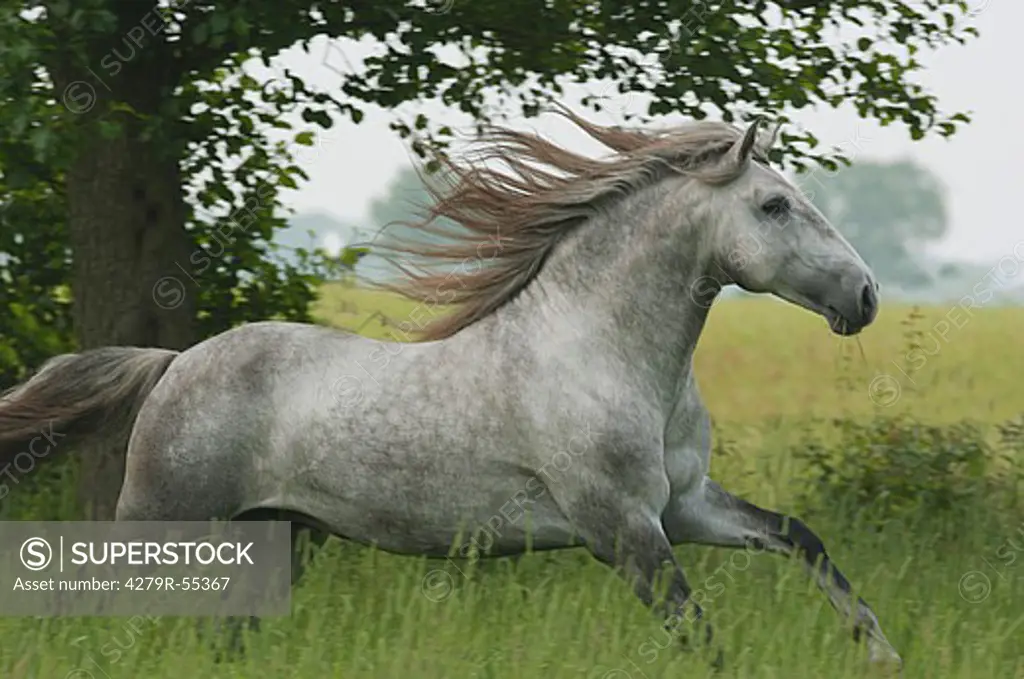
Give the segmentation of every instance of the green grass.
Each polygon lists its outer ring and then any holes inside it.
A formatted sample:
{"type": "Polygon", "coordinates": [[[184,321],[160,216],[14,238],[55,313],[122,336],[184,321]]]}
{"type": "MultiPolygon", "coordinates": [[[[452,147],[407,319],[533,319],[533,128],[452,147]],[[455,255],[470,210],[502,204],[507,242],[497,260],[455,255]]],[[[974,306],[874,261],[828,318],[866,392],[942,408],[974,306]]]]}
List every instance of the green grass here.
{"type": "MultiPolygon", "coordinates": [[[[712,676],[699,658],[670,647],[654,652],[664,639],[656,622],[636,601],[627,586],[579,550],[488,562],[463,577],[451,564],[391,555],[332,541],[294,594],[292,617],[268,620],[245,660],[217,665],[211,650],[196,639],[191,619],[163,619],[127,628],[127,620],[0,619],[0,678],[46,679],[222,677],[300,678],[339,677],[647,679],[712,676]]],[[[698,351],[698,373],[724,448],[713,460],[713,473],[728,488],[761,505],[792,510],[803,471],[788,453],[808,427],[827,436],[829,425],[818,418],[906,413],[919,420],[949,423],[965,419],[994,424],[1024,412],[1022,310],[985,310],[946,334],[938,352],[901,384],[901,397],[885,409],[872,402],[867,387],[879,371],[893,372],[908,350],[907,308],[889,307],[861,340],[865,359],[854,341],[840,342],[811,314],[773,302],[744,300],[717,305],[698,351]]],[[[879,533],[857,520],[851,507],[828,506],[804,519],[821,534],[833,558],[876,611],[889,638],[906,659],[904,678],[1024,678],[1024,550],[1007,566],[1007,539],[1024,548],[1024,515],[996,514],[979,506],[970,518],[941,532],[932,524],[892,523],[879,533]],[[968,601],[986,581],[992,586],[984,601],[968,601]]],[[[862,651],[849,642],[836,614],[795,563],[774,556],[685,545],[676,551],[693,586],[705,591],[705,606],[727,658],[722,678],[848,678],[869,676],[862,651]]],[[[378,309],[398,321],[416,306],[384,295],[335,287],[327,290],[317,312],[324,321],[383,337],[388,328],[370,318],[378,309]]],[[[926,338],[949,308],[927,310],[914,325],[926,338]]]]}
{"type": "MultiPolygon", "coordinates": [[[[455,572],[455,590],[442,601],[430,601],[420,587],[427,568],[416,561],[364,552],[349,556],[334,545],[296,595],[291,619],[266,621],[260,638],[244,661],[215,665],[211,652],[197,641],[190,621],[137,622],[137,635],[123,621],[51,622],[5,626],[3,677],[64,677],[77,666],[100,676],[94,661],[111,677],[423,677],[534,677],[622,679],[626,677],[713,676],[698,660],[671,647],[651,653],[665,637],[619,581],[605,569],[573,554],[523,559],[515,573],[499,567],[466,581],[455,572]],[[123,657],[111,663],[108,648],[124,648],[123,657]]],[[[907,664],[905,677],[1013,678],[1024,673],[1020,644],[1024,588],[1020,584],[1001,586],[987,600],[973,605],[960,598],[957,583],[962,574],[985,566],[967,550],[932,544],[924,537],[855,535],[837,526],[827,532],[850,540],[833,539],[835,556],[861,585],[907,664]]],[[[728,663],[721,677],[866,677],[864,658],[837,626],[837,617],[795,566],[770,556],[702,549],[679,549],[695,587],[717,577],[707,605],[728,663]]],[[[978,550],[988,549],[984,534],[965,538],[978,550]]]]}

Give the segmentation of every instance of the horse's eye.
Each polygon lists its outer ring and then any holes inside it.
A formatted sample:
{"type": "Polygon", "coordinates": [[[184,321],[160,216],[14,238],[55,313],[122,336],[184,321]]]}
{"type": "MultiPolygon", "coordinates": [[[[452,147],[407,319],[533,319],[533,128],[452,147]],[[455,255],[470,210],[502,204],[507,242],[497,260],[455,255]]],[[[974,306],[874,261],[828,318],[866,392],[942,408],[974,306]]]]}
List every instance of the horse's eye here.
{"type": "Polygon", "coordinates": [[[784,196],[778,196],[770,199],[762,205],[762,209],[770,218],[777,219],[784,217],[789,213],[791,206],[789,200],[784,196]]]}

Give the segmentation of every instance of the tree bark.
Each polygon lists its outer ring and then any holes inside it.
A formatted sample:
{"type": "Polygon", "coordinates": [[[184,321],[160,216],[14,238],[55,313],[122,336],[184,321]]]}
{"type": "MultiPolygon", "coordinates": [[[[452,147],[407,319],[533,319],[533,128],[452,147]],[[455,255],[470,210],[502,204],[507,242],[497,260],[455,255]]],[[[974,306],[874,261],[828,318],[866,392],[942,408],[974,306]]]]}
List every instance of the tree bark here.
{"type": "MultiPolygon", "coordinates": [[[[72,293],[76,333],[81,349],[112,345],[146,346],[183,349],[193,343],[196,290],[184,270],[189,260],[189,239],[184,229],[186,213],[178,161],[140,137],[133,120],[121,120],[128,129],[115,140],[98,138],[79,154],[67,174],[70,240],[73,253],[72,293]]],[[[125,450],[82,446],[75,452],[80,458],[79,500],[86,519],[112,521],[124,474],[125,450]]]]}

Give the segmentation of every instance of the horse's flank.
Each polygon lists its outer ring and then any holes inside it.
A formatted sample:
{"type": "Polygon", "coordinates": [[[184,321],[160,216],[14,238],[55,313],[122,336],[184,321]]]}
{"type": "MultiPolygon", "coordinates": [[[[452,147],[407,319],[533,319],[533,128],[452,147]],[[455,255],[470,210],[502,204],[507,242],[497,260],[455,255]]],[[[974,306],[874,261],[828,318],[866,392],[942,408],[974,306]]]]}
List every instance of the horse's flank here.
{"type": "MultiPolygon", "coordinates": [[[[565,235],[614,200],[633,193],[672,172],[690,176],[710,184],[721,185],[734,180],[744,169],[741,165],[720,162],[744,132],[737,127],[717,121],[695,121],[657,132],[605,127],[584,120],[562,108],[558,112],[615,153],[607,159],[594,159],[568,151],[534,134],[496,127],[478,140],[480,148],[473,161],[460,164],[443,157],[441,180],[424,182],[434,201],[420,222],[403,222],[404,226],[444,237],[446,245],[428,245],[400,239],[379,243],[378,250],[404,274],[399,282],[370,283],[420,303],[457,305],[453,312],[431,319],[420,326],[419,339],[429,341],[447,338],[497,310],[524,289],[537,275],[551,251],[565,235]],[[457,270],[431,271],[430,265],[437,262],[458,263],[457,270]],[[490,161],[502,162],[511,172],[497,170],[490,161]],[[445,220],[462,228],[454,229],[438,225],[445,220]]],[[[764,163],[775,134],[757,147],[754,158],[764,163]]]]}

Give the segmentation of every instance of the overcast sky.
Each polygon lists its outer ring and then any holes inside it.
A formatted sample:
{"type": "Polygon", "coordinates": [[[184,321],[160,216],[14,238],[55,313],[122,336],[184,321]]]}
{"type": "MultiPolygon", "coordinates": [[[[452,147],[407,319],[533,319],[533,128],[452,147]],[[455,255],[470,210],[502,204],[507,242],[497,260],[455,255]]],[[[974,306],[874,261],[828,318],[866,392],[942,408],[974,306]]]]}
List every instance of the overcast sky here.
{"type": "MultiPolygon", "coordinates": [[[[975,23],[982,35],[965,46],[952,45],[921,58],[928,68],[917,78],[938,96],[943,111],[970,110],[974,121],[948,140],[937,136],[914,142],[902,126],[883,127],[858,118],[853,110],[807,109],[789,114],[802,126],[812,131],[823,143],[860,148],[847,155],[876,159],[909,157],[929,167],[946,184],[951,215],[951,234],[934,252],[939,255],[980,261],[996,259],[1012,252],[1014,245],[1024,238],[1020,202],[1024,194],[1024,132],[1024,80],[1019,72],[1024,63],[1024,42],[1020,29],[1024,24],[1024,3],[1019,0],[970,0],[977,12],[975,23]]],[[[288,196],[289,205],[300,211],[325,211],[347,222],[365,222],[367,205],[402,167],[411,165],[411,152],[387,124],[395,118],[392,112],[371,108],[359,126],[345,120],[325,133],[318,149],[303,152],[302,163],[312,180],[288,196]]],[[[280,61],[311,83],[324,88],[338,88],[344,73],[374,48],[371,42],[317,41],[310,53],[291,49],[280,61]]],[[[546,115],[536,119],[510,121],[513,127],[533,129],[573,150],[599,154],[602,150],[556,116],[546,115]]],[[[623,106],[638,112],[643,102],[617,100],[602,114],[578,110],[601,123],[621,123],[623,106]]],[[[403,110],[404,115],[421,109],[434,119],[464,129],[469,122],[466,117],[429,104],[403,110]]],[[[586,88],[599,93],[603,86],[586,88]]]]}

